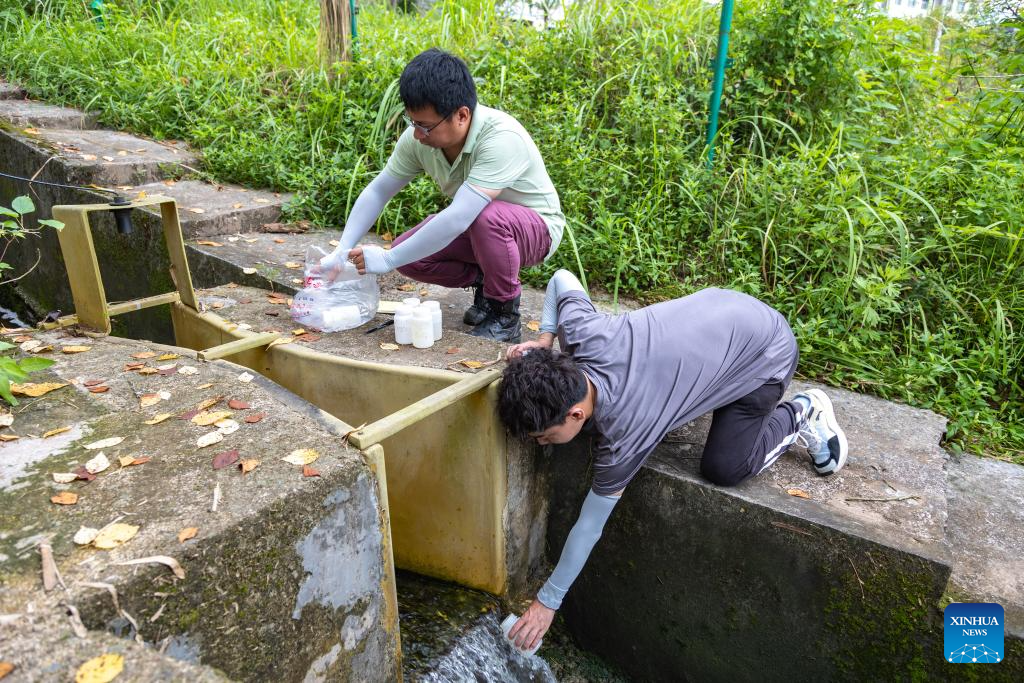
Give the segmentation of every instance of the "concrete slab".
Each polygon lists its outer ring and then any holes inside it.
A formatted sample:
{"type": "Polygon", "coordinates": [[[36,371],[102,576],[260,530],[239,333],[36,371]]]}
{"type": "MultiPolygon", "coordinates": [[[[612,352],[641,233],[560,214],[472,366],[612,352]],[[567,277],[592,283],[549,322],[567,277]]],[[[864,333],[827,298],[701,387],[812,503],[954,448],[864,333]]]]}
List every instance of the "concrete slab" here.
{"type": "Polygon", "coordinates": [[[199,158],[182,143],[174,141],[158,142],[115,131],[67,129],[63,130],[43,129],[31,138],[51,154],[55,154],[65,167],[62,182],[73,184],[95,184],[129,191],[136,185],[188,174],[200,165],[199,158]]]}
{"type": "Polygon", "coordinates": [[[23,99],[25,96],[25,90],[21,86],[0,80],[0,100],[19,99],[23,99]]]}
{"type": "Polygon", "coordinates": [[[98,114],[83,112],[76,109],[56,106],[30,100],[8,99],[0,99],[0,120],[11,126],[22,128],[29,127],[35,128],[84,129],[94,128],[98,119],[98,114]]]}
{"type": "Polygon", "coordinates": [[[133,195],[143,191],[150,195],[161,194],[175,199],[178,203],[179,215],[183,233],[188,240],[237,233],[250,233],[259,230],[263,224],[277,221],[280,217],[282,207],[292,196],[288,194],[252,190],[232,185],[221,185],[197,181],[169,181],[138,185],[129,190],[133,195]]]}
{"type": "Polygon", "coordinates": [[[952,573],[950,581],[950,597],[957,601],[978,602],[996,602],[1004,607],[1006,633],[1024,639],[1024,536],[1021,532],[1024,527],[1024,467],[1010,463],[961,454],[947,465],[949,515],[946,532],[952,556],[952,573]]]}
{"type": "MultiPolygon", "coordinates": [[[[397,624],[383,592],[384,545],[375,477],[359,453],[345,447],[341,438],[350,428],[265,379],[240,382],[241,368],[225,361],[206,363],[155,355],[185,351],[112,338],[92,339],[54,332],[32,335],[55,350],[56,366],[33,376],[34,381],[56,381],[68,384],[37,399],[24,399],[7,433],[22,437],[3,446],[5,466],[0,493],[0,614],[48,612],[58,599],[76,606],[87,629],[128,633],[154,645],[166,641],[235,678],[282,680],[344,678],[357,671],[370,680],[394,680],[397,676],[397,624]],[[238,425],[227,425],[222,442],[200,449],[196,439],[218,430],[176,416],[148,426],[144,421],[162,413],[187,417],[201,400],[221,397],[213,409],[229,410],[238,425]],[[74,545],[71,538],[81,526],[100,528],[117,521],[140,527],[130,542],[109,551],[74,545]],[[46,594],[41,587],[37,545],[48,539],[67,590],[46,594]],[[92,482],[55,483],[51,473],[72,471],[101,452],[113,463],[92,482]],[[234,465],[214,470],[213,457],[230,449],[261,464],[244,476],[234,465]],[[301,467],[281,461],[297,448],[313,448],[321,455],[313,465],[320,476],[304,477],[301,467]],[[162,564],[118,565],[123,561],[167,555],[179,562],[186,576],[178,579],[162,564]],[[49,499],[62,491],[79,495],[74,505],[54,505],[49,499]],[[147,376],[124,368],[134,361],[164,370],[147,376]],[[98,449],[86,449],[86,445],[117,436],[124,440],[98,449]],[[199,531],[193,540],[179,542],[178,533],[191,526],[199,531]],[[91,347],[85,352],[64,355],[59,349],[73,344],[91,347]],[[150,457],[148,462],[121,467],[120,458],[150,457]],[[155,356],[135,361],[131,355],[149,348],[155,356]],[[156,394],[157,403],[142,408],[140,397],[156,394]],[[109,584],[119,595],[116,609],[107,588],[96,584],[109,584]],[[86,385],[109,387],[104,393],[92,393],[86,385]],[[265,417],[253,424],[243,419],[260,413],[265,417]],[[44,433],[64,426],[69,430],[47,437],[44,433]],[[247,404],[225,405],[230,398],[247,404]]],[[[16,658],[15,665],[29,671],[33,660],[16,658]]],[[[18,646],[15,652],[32,653],[29,646],[18,646]]],[[[19,641],[32,635],[15,631],[19,641]]]]}

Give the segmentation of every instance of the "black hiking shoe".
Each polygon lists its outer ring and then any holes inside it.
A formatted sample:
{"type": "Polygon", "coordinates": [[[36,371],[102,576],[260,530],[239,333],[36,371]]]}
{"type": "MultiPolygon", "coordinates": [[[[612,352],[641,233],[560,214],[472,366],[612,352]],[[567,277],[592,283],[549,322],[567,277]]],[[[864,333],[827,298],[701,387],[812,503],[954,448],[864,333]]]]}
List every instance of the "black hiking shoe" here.
{"type": "Polygon", "coordinates": [[[511,344],[520,343],[522,335],[519,309],[520,297],[516,296],[513,300],[502,302],[486,298],[488,312],[486,317],[469,333],[473,336],[511,344]]]}
{"type": "Polygon", "coordinates": [[[464,324],[472,326],[478,325],[484,321],[488,314],[487,300],[484,298],[482,276],[472,285],[474,292],[474,303],[465,311],[463,319],[464,324]]]}

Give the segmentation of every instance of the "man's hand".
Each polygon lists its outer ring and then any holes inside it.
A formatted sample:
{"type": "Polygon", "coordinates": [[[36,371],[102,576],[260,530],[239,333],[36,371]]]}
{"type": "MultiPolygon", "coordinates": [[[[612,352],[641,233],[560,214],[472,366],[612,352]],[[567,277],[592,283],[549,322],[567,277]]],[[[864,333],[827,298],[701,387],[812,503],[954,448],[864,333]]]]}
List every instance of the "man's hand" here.
{"type": "Polygon", "coordinates": [[[556,611],[543,605],[539,600],[535,599],[509,632],[509,639],[521,650],[527,651],[533,649],[549,629],[556,611]]]}
{"type": "Polygon", "coordinates": [[[392,270],[387,261],[385,250],[380,247],[373,245],[362,246],[358,246],[350,250],[348,254],[348,260],[352,262],[356,267],[359,274],[362,275],[368,273],[381,274],[389,272],[392,270]]]}
{"type": "Polygon", "coordinates": [[[554,335],[546,332],[540,336],[539,340],[526,342],[514,345],[508,348],[506,354],[506,360],[511,360],[522,356],[531,349],[544,348],[551,348],[554,340],[554,335]]]}

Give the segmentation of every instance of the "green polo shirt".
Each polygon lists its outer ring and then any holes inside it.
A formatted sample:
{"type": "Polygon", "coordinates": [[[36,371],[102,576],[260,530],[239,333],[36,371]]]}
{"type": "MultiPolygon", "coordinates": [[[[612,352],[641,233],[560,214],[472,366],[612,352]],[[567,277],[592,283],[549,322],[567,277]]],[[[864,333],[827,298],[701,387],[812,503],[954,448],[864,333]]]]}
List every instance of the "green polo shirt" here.
{"type": "Polygon", "coordinates": [[[408,180],[423,172],[430,176],[447,196],[453,197],[460,186],[466,182],[479,187],[501,191],[496,199],[531,208],[542,217],[548,227],[551,243],[547,258],[555,252],[561,240],[565,225],[565,218],[561,211],[559,198],[547,172],[539,151],[529,134],[515,118],[503,112],[478,104],[474,110],[465,145],[455,163],[449,164],[442,150],[426,146],[415,140],[411,126],[401,135],[384,170],[396,178],[408,180]]]}

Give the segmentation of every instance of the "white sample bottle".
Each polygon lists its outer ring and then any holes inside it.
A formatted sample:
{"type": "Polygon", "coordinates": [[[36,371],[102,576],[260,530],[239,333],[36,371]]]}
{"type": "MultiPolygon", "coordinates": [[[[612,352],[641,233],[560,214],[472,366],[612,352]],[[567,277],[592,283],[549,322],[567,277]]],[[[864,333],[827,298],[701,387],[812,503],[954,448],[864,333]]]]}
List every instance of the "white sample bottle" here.
{"type": "Polygon", "coordinates": [[[400,304],[396,309],[394,321],[395,343],[402,345],[412,344],[413,340],[412,333],[412,320],[413,308],[404,304],[400,304]]]}
{"type": "Polygon", "coordinates": [[[425,307],[418,306],[413,309],[412,318],[412,342],[414,347],[423,349],[431,347],[434,341],[433,326],[431,311],[425,307]]]}
{"type": "Polygon", "coordinates": [[[402,304],[409,306],[411,309],[421,304],[419,297],[409,297],[402,300],[402,304]]]}
{"type": "Polygon", "coordinates": [[[431,311],[433,326],[433,337],[434,341],[440,340],[442,336],[442,314],[439,301],[432,300],[422,302],[421,306],[431,311]]]}
{"type": "MultiPolygon", "coordinates": [[[[506,639],[508,639],[509,633],[510,631],[518,621],[519,617],[514,614],[509,614],[500,625],[506,639]]],[[[513,641],[509,641],[513,648],[518,652],[525,656],[531,656],[535,654],[543,643],[543,639],[542,637],[534,648],[528,650],[524,650],[517,647],[513,641]]]]}

